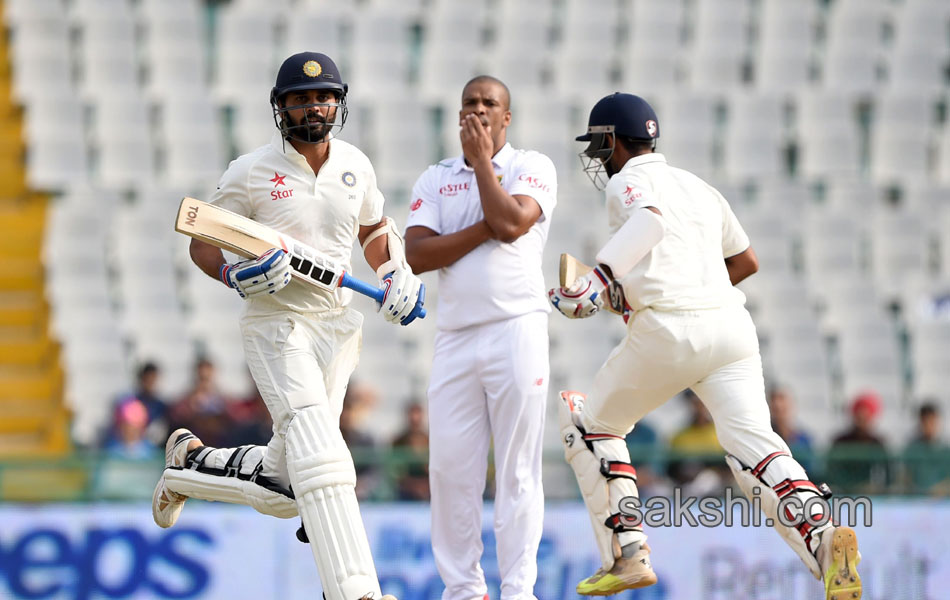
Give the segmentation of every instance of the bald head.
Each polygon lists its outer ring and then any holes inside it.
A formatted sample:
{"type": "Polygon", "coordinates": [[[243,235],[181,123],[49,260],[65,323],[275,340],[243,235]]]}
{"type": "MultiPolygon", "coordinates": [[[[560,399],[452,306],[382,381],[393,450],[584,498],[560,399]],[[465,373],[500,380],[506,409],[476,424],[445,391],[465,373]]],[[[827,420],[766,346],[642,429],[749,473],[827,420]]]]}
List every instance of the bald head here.
{"type": "Polygon", "coordinates": [[[479,75],[468,81],[463,88],[462,95],[464,101],[469,88],[476,85],[486,85],[496,88],[497,97],[501,101],[502,105],[505,110],[510,110],[510,92],[507,86],[501,80],[489,75],[479,75]]]}

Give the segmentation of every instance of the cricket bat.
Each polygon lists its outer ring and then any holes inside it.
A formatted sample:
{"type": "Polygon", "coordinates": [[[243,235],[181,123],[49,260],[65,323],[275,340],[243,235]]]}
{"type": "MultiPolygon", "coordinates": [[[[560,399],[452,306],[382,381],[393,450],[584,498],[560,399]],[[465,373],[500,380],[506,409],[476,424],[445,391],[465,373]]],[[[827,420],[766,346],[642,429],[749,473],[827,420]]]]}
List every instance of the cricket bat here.
{"type": "MultiPolygon", "coordinates": [[[[592,271],[593,267],[587,265],[568,253],[561,253],[559,267],[559,279],[561,288],[569,288],[573,286],[577,279],[592,271]]],[[[619,315],[623,315],[625,308],[625,300],[622,288],[618,281],[611,281],[607,290],[607,302],[603,303],[606,310],[619,315]]]]}
{"type": "MultiPolygon", "coordinates": [[[[191,237],[246,258],[255,258],[274,247],[281,248],[290,255],[292,275],[295,279],[324,290],[333,291],[340,287],[346,287],[382,303],[386,290],[360,280],[345,272],[342,266],[315,249],[267,226],[217,206],[185,196],[182,201],[176,219],[175,230],[191,237]]],[[[425,318],[424,287],[415,307],[403,324],[407,324],[415,318],[425,318]]]]}
{"type": "Polygon", "coordinates": [[[590,272],[593,268],[586,265],[568,253],[564,253],[560,254],[559,273],[560,286],[563,288],[571,288],[578,278],[590,272]]]}

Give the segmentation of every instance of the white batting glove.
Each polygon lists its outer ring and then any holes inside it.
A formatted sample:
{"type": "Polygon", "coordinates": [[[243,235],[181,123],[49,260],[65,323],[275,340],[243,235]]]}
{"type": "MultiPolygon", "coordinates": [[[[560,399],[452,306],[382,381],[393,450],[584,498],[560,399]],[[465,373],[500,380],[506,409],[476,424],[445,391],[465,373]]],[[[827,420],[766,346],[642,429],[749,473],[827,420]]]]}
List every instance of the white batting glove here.
{"type": "Polygon", "coordinates": [[[251,259],[231,264],[222,265],[219,272],[220,279],[229,287],[234,288],[242,298],[247,298],[265,293],[272,294],[284,288],[291,280],[290,256],[281,249],[272,248],[256,259],[251,259]]]}
{"type": "Polygon", "coordinates": [[[378,309],[388,321],[395,323],[402,323],[414,309],[424,283],[408,268],[401,267],[383,277],[380,283],[381,287],[388,288],[378,309]]]}
{"type": "Polygon", "coordinates": [[[548,291],[549,301],[559,312],[572,319],[590,317],[603,307],[604,295],[609,279],[598,265],[589,273],[577,279],[571,288],[554,288],[548,291]]]}

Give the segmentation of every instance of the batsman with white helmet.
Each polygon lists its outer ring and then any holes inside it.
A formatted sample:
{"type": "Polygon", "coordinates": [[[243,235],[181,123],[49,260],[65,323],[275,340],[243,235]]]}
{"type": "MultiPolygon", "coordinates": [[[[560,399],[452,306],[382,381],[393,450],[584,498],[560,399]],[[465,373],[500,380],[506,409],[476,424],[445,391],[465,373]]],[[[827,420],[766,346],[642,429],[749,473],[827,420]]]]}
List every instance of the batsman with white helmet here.
{"type": "Polygon", "coordinates": [[[509,90],[504,83],[491,76],[478,76],[463,87],[459,117],[462,154],[428,167],[414,185],[406,234],[408,261],[418,273],[438,269],[440,297],[434,358],[428,392],[430,423],[430,475],[433,555],[444,584],[443,600],[473,600],[488,596],[480,561],[483,549],[481,512],[489,450],[493,442],[496,482],[494,513],[497,555],[503,600],[531,600],[537,576],[537,553],[542,533],[543,497],[541,478],[542,436],[549,371],[547,327],[549,310],[540,263],[558,193],[553,161],[541,153],[513,148],[505,139],[511,118],[509,90]]]}
{"type": "MultiPolygon", "coordinates": [[[[309,540],[327,600],[357,600],[382,596],[356,498],[354,464],[338,427],[344,393],[360,352],[362,315],[349,307],[350,290],[323,291],[291,279],[288,254],[276,247],[259,258],[228,264],[218,248],[193,239],[190,254],[199,269],[237,291],[246,302],[241,324],[248,366],[274,422],[273,436],[268,445],[221,449],[206,447],[188,430],[175,431],[166,444],[166,468],[153,496],[153,515],[158,526],[169,527],[175,523],[187,497],[249,505],[263,513],[283,518],[300,516],[304,525],[299,537],[309,540]]],[[[402,240],[382,211],[384,201],[368,158],[355,147],[333,136],[346,122],[346,85],[332,59],[320,53],[304,52],[288,57],[281,66],[270,97],[277,129],[270,143],[231,162],[210,202],[269,226],[315,248],[348,269],[353,241],[359,238],[366,259],[388,291],[379,308],[387,320],[405,325],[415,318],[413,310],[425,289],[406,263],[402,240]]]]}
{"type": "Polygon", "coordinates": [[[861,597],[861,582],[856,569],[860,556],[853,530],[832,525],[824,499],[831,496],[827,486],[812,483],[783,440],[771,428],[755,326],[744,305],[745,296],[733,286],[757,271],[758,263],[748,239],[726,200],[717,190],[689,172],[672,167],[654,148],[660,132],[657,116],[647,102],[635,95],[616,93],[601,99],[590,112],[588,132],[576,139],[590,143],[580,156],[596,186],[605,190],[611,238],[595,257],[599,264],[570,288],[549,290],[550,302],[568,318],[593,316],[603,305],[605,291],[612,281],[619,282],[625,297],[627,334],[598,371],[589,397],[575,392],[562,392],[560,427],[567,458],[575,472],[590,515],[602,561],[602,569],[576,586],[581,595],[606,595],[655,584],[646,537],[640,525],[621,510],[623,498],[638,498],[635,474],[624,439],[640,419],[685,388],[691,388],[709,409],[728,464],[746,495],[756,497],[779,533],[825,586],[827,599],[852,600],[861,597]]]}

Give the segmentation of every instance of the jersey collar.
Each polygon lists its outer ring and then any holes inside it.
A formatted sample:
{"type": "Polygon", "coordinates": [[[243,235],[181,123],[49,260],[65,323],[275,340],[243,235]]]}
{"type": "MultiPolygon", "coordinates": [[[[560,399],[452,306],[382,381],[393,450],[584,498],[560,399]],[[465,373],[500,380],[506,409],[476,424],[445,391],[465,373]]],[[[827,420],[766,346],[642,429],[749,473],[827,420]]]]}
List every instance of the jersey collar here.
{"type": "Polygon", "coordinates": [[[658,162],[661,163],[667,163],[666,159],[664,155],[660,153],[653,152],[634,157],[628,160],[623,167],[623,169],[639,166],[645,164],[658,162]]]}
{"type": "MultiPolygon", "coordinates": [[[[492,157],[493,166],[500,169],[504,167],[510,159],[514,151],[510,143],[506,142],[504,146],[492,157]]],[[[460,155],[454,160],[452,168],[452,173],[457,174],[464,170],[472,171],[473,169],[465,163],[464,155],[460,155]]]]}
{"type": "MultiPolygon", "coordinates": [[[[273,149],[282,154],[290,161],[310,168],[306,158],[296,150],[296,148],[289,141],[285,141],[280,131],[276,131],[273,135],[271,141],[271,145],[273,149]]],[[[332,142],[332,138],[325,143],[329,144],[332,142]]],[[[327,163],[331,159],[328,154],[327,163]]],[[[330,153],[332,156],[332,147],[330,153]]]]}

